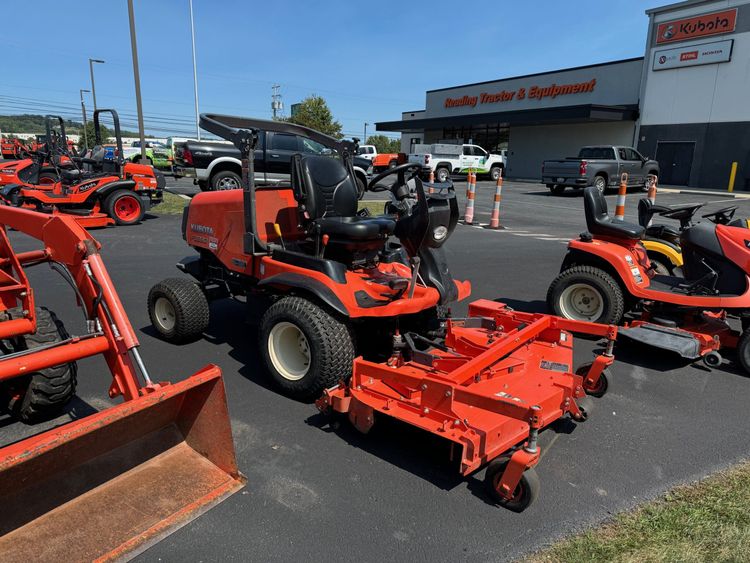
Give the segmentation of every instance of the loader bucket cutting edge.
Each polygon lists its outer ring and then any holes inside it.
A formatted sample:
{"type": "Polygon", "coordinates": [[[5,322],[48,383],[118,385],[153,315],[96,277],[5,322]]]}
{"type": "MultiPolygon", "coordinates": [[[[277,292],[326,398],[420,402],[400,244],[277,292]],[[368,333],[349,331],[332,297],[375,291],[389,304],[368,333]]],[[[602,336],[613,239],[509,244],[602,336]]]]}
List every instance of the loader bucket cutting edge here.
{"type": "Polygon", "coordinates": [[[143,551],[243,487],[246,480],[237,468],[221,371],[217,366],[209,365],[185,380],[164,386],[148,394],[0,449],[0,503],[3,513],[0,523],[0,561],[49,560],[82,561],[128,559],[143,551]]]}

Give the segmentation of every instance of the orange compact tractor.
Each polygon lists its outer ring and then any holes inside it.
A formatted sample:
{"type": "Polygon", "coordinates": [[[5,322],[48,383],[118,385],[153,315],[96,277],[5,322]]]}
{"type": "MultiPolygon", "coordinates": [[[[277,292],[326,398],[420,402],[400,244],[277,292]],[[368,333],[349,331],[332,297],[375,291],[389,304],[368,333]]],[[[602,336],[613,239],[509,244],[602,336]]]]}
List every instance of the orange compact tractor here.
{"type": "Polygon", "coordinates": [[[138,351],[138,341],[99,253],[99,244],[71,217],[0,206],[0,391],[10,415],[28,423],[57,415],[76,390],[77,361],[94,356],[102,357],[111,374],[110,399],[122,399],[109,408],[0,448],[0,558],[4,561],[75,561],[114,560],[135,555],[243,486],[244,480],[236,464],[220,368],[210,365],[176,383],[153,381],[138,351]],[[55,314],[37,304],[39,297],[29,284],[25,269],[42,264],[50,265],[69,285],[86,321],[80,334],[70,334],[55,314]],[[12,228],[42,242],[42,249],[16,253],[6,232],[12,228]]]}
{"type": "Polygon", "coordinates": [[[151,323],[166,340],[181,341],[199,336],[209,326],[209,300],[238,296],[245,298],[251,316],[258,318],[260,355],[276,388],[298,399],[317,399],[320,410],[346,413],[358,429],[367,432],[378,415],[388,415],[448,439],[462,449],[461,473],[467,475],[488,464],[487,481],[491,496],[500,504],[517,511],[527,508],[539,492],[533,466],[539,461],[538,432],[560,418],[570,416],[582,422],[587,416],[586,393],[599,396],[605,392],[615,328],[513,311],[501,304],[482,300],[470,304],[468,319],[449,318],[448,305],[469,295],[469,283],[452,278],[443,247],[457,224],[458,208],[452,183],[435,185],[429,198],[419,177],[422,164],[404,164],[372,178],[369,190],[391,192],[386,216],[374,217],[357,210],[358,195],[351,160],[357,146],[296,125],[229,116],[202,115],[200,126],[235,143],[243,158],[243,189],[196,194],[183,216],[183,237],[198,253],[177,265],[195,279],[169,278],[153,286],[148,299],[151,323]],[[255,187],[252,155],[260,130],[304,136],[330,148],[333,156],[294,155],[290,184],[255,187]],[[609,338],[608,352],[575,371],[572,365],[572,330],[609,338]],[[396,177],[387,188],[382,181],[396,177]]]}

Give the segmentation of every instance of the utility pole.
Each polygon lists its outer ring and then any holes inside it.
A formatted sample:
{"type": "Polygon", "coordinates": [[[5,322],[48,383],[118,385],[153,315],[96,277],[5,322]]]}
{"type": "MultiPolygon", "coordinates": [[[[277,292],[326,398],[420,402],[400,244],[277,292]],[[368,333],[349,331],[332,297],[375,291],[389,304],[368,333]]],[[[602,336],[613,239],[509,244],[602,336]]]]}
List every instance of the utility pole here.
{"type": "Polygon", "coordinates": [[[94,63],[98,63],[102,64],[106,62],[104,60],[94,59],[89,58],[90,74],[92,93],[94,111],[97,111],[97,106],[95,90],[95,86],[93,66],[94,63]]]}
{"type": "Polygon", "coordinates": [[[271,106],[274,120],[278,117],[281,117],[283,112],[283,104],[282,97],[280,93],[280,85],[274,84],[272,87],[272,102],[271,106]]]}
{"type": "Polygon", "coordinates": [[[201,141],[201,135],[199,123],[199,106],[198,89],[197,72],[196,59],[195,38],[193,10],[192,0],[189,0],[190,22],[191,28],[192,50],[193,71],[194,77],[194,91],[195,113],[197,139],[201,141]]]}
{"type": "Polygon", "coordinates": [[[88,149],[87,132],[87,119],[85,106],[83,94],[85,92],[90,94],[90,90],[84,89],[79,90],[80,95],[81,109],[82,109],[83,125],[84,145],[86,149],[88,149]]]}
{"type": "Polygon", "coordinates": [[[365,144],[367,143],[367,128],[368,124],[366,121],[364,124],[364,133],[362,142],[365,144]]]}
{"type": "Polygon", "coordinates": [[[141,153],[141,159],[145,162],[147,157],[146,154],[146,147],[141,97],[139,69],[136,36],[133,0],[128,0],[128,7],[130,31],[133,68],[134,76],[137,111],[141,153]]]}

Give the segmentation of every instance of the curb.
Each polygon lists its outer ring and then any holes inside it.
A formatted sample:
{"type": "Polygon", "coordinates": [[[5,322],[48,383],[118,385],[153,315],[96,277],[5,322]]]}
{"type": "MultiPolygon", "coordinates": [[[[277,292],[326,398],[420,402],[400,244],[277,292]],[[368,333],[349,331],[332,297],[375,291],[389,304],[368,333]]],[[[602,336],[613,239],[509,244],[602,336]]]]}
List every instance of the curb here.
{"type": "Polygon", "coordinates": [[[718,197],[723,197],[737,199],[750,199],[750,194],[722,192],[723,191],[684,189],[680,188],[676,189],[672,188],[665,188],[657,187],[657,193],[689,194],[702,195],[708,195],[718,197]]]}

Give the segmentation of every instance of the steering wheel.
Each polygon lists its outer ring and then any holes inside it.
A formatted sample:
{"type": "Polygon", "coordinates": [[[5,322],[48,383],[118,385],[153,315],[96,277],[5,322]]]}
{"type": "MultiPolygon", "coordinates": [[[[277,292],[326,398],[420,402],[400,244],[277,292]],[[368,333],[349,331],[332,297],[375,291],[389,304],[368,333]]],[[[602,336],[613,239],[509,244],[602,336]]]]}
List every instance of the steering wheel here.
{"type": "Polygon", "coordinates": [[[703,215],[702,214],[702,218],[707,218],[714,222],[718,224],[725,225],[729,223],[732,219],[737,209],[737,206],[730,206],[718,210],[714,212],[703,215]]]}
{"type": "Polygon", "coordinates": [[[422,169],[423,165],[420,163],[405,163],[383,172],[371,179],[368,185],[368,190],[375,192],[393,191],[394,195],[397,199],[402,199],[409,196],[408,189],[404,189],[408,181],[414,178],[422,169]],[[397,181],[390,187],[378,185],[382,180],[393,174],[398,174],[397,181]],[[407,178],[407,171],[414,169],[407,178]]]}

